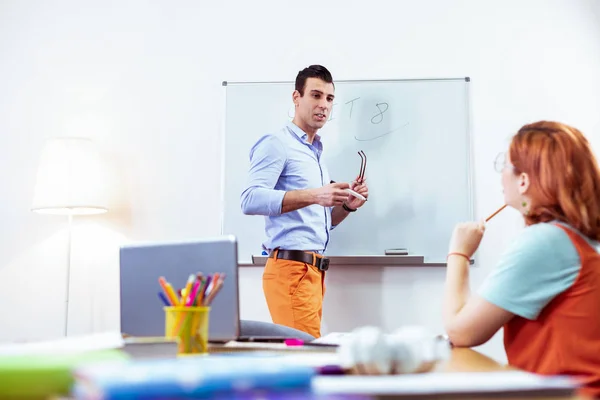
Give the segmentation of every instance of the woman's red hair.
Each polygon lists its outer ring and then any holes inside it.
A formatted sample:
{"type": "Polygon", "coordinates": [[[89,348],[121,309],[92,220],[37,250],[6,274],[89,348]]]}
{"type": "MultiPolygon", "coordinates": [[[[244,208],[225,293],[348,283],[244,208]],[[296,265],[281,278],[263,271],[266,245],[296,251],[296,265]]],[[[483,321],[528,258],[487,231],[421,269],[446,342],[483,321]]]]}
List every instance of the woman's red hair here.
{"type": "Polygon", "coordinates": [[[541,121],[523,126],[513,138],[509,149],[510,159],[516,174],[527,173],[530,181],[530,186],[526,194],[531,199],[531,207],[525,219],[527,225],[555,220],[565,222],[591,239],[600,240],[600,171],[588,141],[579,130],[561,123],[548,121],[541,121]]]}

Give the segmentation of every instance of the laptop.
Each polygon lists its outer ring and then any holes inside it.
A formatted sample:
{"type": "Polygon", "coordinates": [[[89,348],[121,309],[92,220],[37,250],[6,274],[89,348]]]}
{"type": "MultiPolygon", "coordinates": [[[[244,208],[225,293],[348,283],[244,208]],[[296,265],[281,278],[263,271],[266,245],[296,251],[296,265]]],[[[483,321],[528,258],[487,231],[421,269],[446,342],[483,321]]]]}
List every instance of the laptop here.
{"type": "Polygon", "coordinates": [[[125,245],[120,248],[120,319],[121,333],[133,336],[165,336],[165,326],[164,305],[157,294],[162,290],[157,279],[162,275],[176,289],[184,287],[189,276],[200,272],[205,275],[217,272],[226,274],[224,285],[211,304],[209,323],[209,341],[214,342],[223,342],[240,339],[240,330],[237,240],[232,234],[217,237],[183,242],[166,242],[125,245]]]}

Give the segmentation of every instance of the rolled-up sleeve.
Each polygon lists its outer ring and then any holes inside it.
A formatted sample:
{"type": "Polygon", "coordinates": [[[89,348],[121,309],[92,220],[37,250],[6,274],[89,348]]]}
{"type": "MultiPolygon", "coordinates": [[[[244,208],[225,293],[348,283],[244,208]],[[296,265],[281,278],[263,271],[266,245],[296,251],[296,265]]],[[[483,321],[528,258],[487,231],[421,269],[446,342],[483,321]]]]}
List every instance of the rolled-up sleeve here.
{"type": "Polygon", "coordinates": [[[283,190],[276,190],[274,189],[283,170],[286,162],[286,152],[285,148],[279,139],[272,135],[267,135],[260,138],[250,151],[250,165],[246,189],[241,193],[241,204],[242,212],[247,215],[257,215],[276,216],[281,214],[282,204],[284,196],[286,192],[283,190]]]}

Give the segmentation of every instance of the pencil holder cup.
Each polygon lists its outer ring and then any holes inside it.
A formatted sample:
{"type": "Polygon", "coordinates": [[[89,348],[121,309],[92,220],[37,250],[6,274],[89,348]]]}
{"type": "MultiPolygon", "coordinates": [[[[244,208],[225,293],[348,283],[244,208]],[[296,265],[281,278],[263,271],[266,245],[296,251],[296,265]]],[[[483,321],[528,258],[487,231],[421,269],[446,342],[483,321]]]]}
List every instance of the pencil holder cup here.
{"type": "Polygon", "coordinates": [[[207,353],[208,349],[209,317],[210,307],[195,307],[171,306],[169,307],[164,307],[165,315],[165,337],[178,339],[178,355],[200,354],[207,353]]]}

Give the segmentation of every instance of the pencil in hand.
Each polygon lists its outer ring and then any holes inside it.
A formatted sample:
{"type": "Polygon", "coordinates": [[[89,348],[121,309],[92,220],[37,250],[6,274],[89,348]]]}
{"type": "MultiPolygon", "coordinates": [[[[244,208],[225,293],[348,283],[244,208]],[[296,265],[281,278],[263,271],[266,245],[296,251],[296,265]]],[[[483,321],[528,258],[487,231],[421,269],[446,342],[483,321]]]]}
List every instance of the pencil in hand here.
{"type": "Polygon", "coordinates": [[[485,219],[485,222],[488,222],[490,220],[504,209],[507,205],[505,204],[502,206],[497,210],[485,219]]]}

